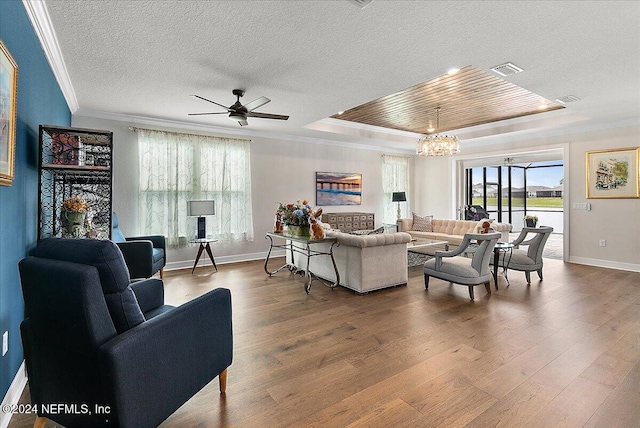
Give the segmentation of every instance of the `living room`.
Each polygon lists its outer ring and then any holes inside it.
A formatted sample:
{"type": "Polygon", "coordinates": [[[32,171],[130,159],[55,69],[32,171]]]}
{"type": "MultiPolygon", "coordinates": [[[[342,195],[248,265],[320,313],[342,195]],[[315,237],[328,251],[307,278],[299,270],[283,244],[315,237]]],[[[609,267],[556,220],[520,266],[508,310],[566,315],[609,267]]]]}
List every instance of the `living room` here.
{"type": "MultiPolygon", "coordinates": [[[[98,37],[86,31],[108,17],[126,24],[112,41],[104,40],[102,45],[126,46],[138,14],[146,14],[158,6],[127,7],[108,1],[91,14],[78,4],[68,5],[16,1],[0,3],[0,37],[19,65],[15,165],[15,177],[11,186],[0,186],[0,221],[5,226],[0,237],[0,332],[8,331],[8,351],[0,362],[1,389],[5,398],[23,362],[19,326],[24,314],[17,263],[31,252],[37,243],[37,136],[40,123],[108,130],[114,132],[114,160],[113,210],[119,214],[122,229],[129,235],[139,234],[139,167],[138,134],[131,127],[250,139],[253,240],[212,245],[218,265],[264,259],[268,246],[263,234],[272,230],[276,204],[306,198],[314,202],[316,171],[362,173],[362,203],[356,210],[375,213],[377,226],[386,221],[381,162],[383,153],[409,156],[410,179],[409,202],[401,206],[405,217],[414,212],[445,219],[457,218],[462,199],[464,164],[478,159],[528,156],[553,151],[564,161],[564,262],[610,269],[613,276],[619,272],[640,272],[640,227],[637,198],[611,199],[586,199],[586,152],[637,147],[640,133],[639,32],[640,10],[635,2],[594,2],[578,6],[573,2],[557,2],[538,7],[532,1],[509,6],[502,3],[438,2],[398,7],[376,0],[362,9],[346,2],[311,2],[316,18],[307,23],[302,5],[293,5],[296,19],[291,21],[288,2],[277,2],[275,10],[245,2],[221,2],[216,14],[226,18],[192,24],[206,29],[210,36],[203,44],[199,76],[187,76],[176,71],[187,58],[170,59],[159,51],[147,61],[142,47],[135,54],[170,76],[141,89],[127,83],[127,75],[153,72],[134,70],[132,63],[108,72],[116,77],[106,83],[98,79],[92,81],[82,69],[88,58],[71,52],[79,52],[110,65],[118,60],[98,47],[75,46],[84,38],[98,37]],[[459,155],[440,158],[415,156],[416,138],[409,133],[341,124],[332,115],[445,74],[450,66],[488,68],[511,60],[526,70],[511,80],[550,99],[571,94],[582,98],[562,111],[546,112],[491,125],[487,124],[454,130],[462,141],[459,155]],[[266,22],[309,37],[328,38],[317,50],[327,57],[318,60],[297,50],[295,57],[278,50],[259,56],[267,48],[258,42],[270,33],[253,34],[232,62],[229,49],[212,59],[217,33],[229,34],[228,28],[254,28],[263,13],[266,22]],[[227,105],[234,101],[230,91],[238,86],[248,89],[243,102],[265,95],[273,100],[260,111],[291,114],[289,121],[281,123],[250,117],[248,127],[209,115],[190,120],[188,114],[213,110],[207,103],[188,96],[198,94],[227,105]],[[70,82],[61,78],[66,73],[53,65],[29,14],[45,5],[49,7],[70,82]],[[324,63],[335,57],[329,82],[312,73],[305,79],[286,77],[305,62],[293,58],[324,63]],[[106,96],[118,83],[138,96],[138,101],[112,99],[109,107],[93,101],[106,96]],[[142,114],[145,93],[166,92],[169,97],[149,102],[161,106],[154,113],[142,114]],[[431,25],[434,11],[445,38],[415,24],[415,14],[431,25]],[[62,30],[76,12],[86,19],[75,36],[62,30]],[[414,55],[401,62],[398,47],[407,45],[409,31],[415,38],[414,55]],[[396,33],[385,31],[380,16],[399,14],[388,24],[403,29],[396,33]],[[495,27],[524,31],[504,41],[495,27]],[[357,43],[354,50],[333,38],[332,31],[357,43]],[[478,15],[473,31],[461,24],[466,15],[478,15]],[[375,42],[357,41],[365,33],[361,26],[371,29],[375,42]],[[592,69],[573,82],[573,69],[592,69]],[[538,56],[540,63],[517,61],[523,51],[528,59],[538,56]],[[548,33],[540,43],[531,44],[539,30],[548,33]],[[348,96],[338,97],[331,86],[343,89],[348,96]],[[461,27],[474,42],[455,34],[461,27]],[[549,48],[554,37],[565,48],[549,48]],[[480,46],[492,46],[481,53],[471,55],[480,46]],[[335,26],[355,29],[340,34],[335,26]],[[589,202],[590,210],[572,208],[589,202]],[[424,35],[417,38],[415,27],[421,27],[424,35]],[[76,90],[78,97],[75,103],[68,96],[76,90]],[[252,73],[241,68],[243,60],[252,73]],[[287,123],[301,132],[287,130],[287,123]],[[62,17],[66,9],[72,17],[62,17]]],[[[169,249],[167,271],[192,267],[196,247],[169,249]]],[[[170,24],[152,15],[173,31],[185,31],[168,50],[175,55],[194,38],[189,23],[170,24]]],[[[272,37],[286,44],[292,35],[280,28],[272,37]]],[[[353,205],[325,209],[325,211],[354,211],[353,205]]],[[[153,25],[151,33],[163,29],[153,25]]]]}

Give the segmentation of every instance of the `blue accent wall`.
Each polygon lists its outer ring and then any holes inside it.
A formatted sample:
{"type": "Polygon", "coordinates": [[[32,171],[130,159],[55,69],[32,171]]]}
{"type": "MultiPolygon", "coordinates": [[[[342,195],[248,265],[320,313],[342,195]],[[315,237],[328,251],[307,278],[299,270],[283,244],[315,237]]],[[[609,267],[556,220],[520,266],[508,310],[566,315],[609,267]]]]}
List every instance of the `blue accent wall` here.
{"type": "Polygon", "coordinates": [[[19,326],[24,317],[24,306],[17,264],[34,248],[37,240],[38,166],[38,125],[45,124],[67,126],[71,125],[71,113],[21,1],[13,0],[0,0],[0,36],[18,65],[18,83],[15,176],[12,186],[0,186],[0,337],[5,331],[9,331],[9,352],[0,358],[0,396],[4,397],[24,358],[20,335],[19,326]]]}

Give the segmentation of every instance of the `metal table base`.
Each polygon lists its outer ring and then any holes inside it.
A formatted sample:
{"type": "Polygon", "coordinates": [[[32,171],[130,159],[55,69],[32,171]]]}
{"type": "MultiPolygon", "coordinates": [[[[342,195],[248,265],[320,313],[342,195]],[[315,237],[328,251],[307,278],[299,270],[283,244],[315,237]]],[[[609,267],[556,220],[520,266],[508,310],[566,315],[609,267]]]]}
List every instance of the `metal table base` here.
{"type": "Polygon", "coordinates": [[[270,245],[267,256],[265,260],[264,270],[271,277],[283,269],[287,269],[291,272],[307,276],[305,287],[306,294],[310,293],[311,284],[314,278],[330,288],[334,288],[340,284],[340,277],[333,254],[333,249],[337,242],[337,238],[326,238],[318,240],[313,240],[309,237],[302,237],[292,236],[281,233],[268,232],[264,239],[269,239],[270,245]],[[310,269],[310,259],[316,256],[329,256],[331,260],[336,276],[336,281],[333,283],[328,282],[314,274],[310,269]],[[291,263],[287,263],[275,270],[271,271],[268,268],[269,258],[274,248],[281,248],[290,253],[291,263]],[[300,254],[306,257],[306,269],[301,269],[295,265],[294,253],[300,254]],[[325,251],[313,248],[313,246],[322,243],[327,243],[331,244],[329,250],[325,251]],[[284,244],[275,244],[273,238],[278,238],[286,240],[284,244]],[[302,247],[294,245],[294,243],[302,244],[302,247]]]}

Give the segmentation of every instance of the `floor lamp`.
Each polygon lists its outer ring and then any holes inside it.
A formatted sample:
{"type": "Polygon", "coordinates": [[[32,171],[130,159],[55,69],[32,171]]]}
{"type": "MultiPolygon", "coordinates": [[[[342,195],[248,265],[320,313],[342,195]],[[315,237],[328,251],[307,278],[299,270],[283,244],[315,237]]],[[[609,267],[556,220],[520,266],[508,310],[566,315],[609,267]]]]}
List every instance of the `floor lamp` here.
{"type": "Polygon", "coordinates": [[[205,216],[210,215],[215,215],[215,204],[214,200],[195,200],[191,201],[188,201],[187,210],[187,216],[197,216],[197,239],[202,239],[206,238],[206,221],[205,216]]]}
{"type": "Polygon", "coordinates": [[[397,219],[401,219],[401,210],[400,203],[402,202],[406,202],[406,193],[404,192],[393,192],[392,197],[392,202],[396,202],[398,203],[397,214],[397,219]]]}

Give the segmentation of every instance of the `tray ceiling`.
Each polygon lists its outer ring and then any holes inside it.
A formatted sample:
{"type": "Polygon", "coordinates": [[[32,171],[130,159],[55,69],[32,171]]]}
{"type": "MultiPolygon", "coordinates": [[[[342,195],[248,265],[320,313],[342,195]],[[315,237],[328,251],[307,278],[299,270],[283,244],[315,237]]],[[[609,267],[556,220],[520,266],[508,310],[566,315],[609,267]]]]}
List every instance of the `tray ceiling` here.
{"type": "Polygon", "coordinates": [[[342,113],[333,115],[332,118],[376,126],[424,134],[430,134],[495,122],[565,108],[559,104],[504,80],[468,65],[454,74],[447,74],[413,86],[393,94],[385,96],[350,109],[342,113]],[[439,106],[440,110],[440,128],[436,130],[436,110],[439,106]]]}

